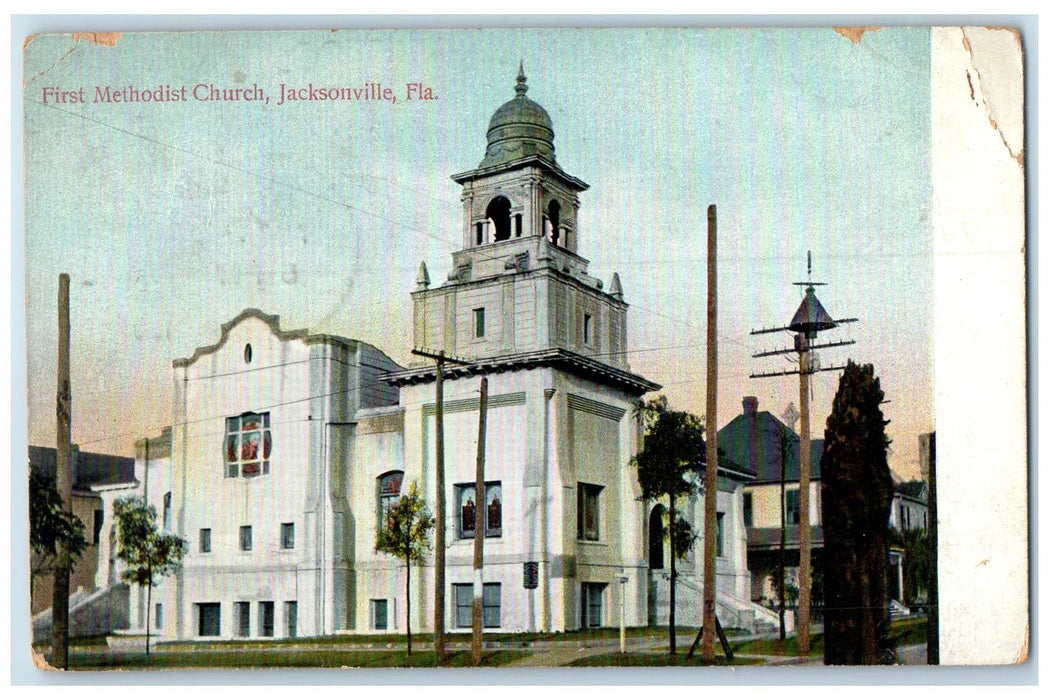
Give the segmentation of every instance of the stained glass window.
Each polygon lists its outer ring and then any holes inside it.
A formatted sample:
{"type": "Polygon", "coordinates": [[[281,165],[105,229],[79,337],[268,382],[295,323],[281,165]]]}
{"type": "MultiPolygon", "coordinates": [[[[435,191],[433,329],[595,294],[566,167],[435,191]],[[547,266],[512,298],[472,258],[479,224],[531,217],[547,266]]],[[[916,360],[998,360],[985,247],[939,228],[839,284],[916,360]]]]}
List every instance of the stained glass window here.
{"type": "Polygon", "coordinates": [[[272,438],[270,430],[270,413],[247,413],[226,420],[226,437],[224,451],[224,457],[226,466],[225,475],[229,477],[251,477],[269,473],[269,462],[272,446],[272,438]]]}
{"type": "MultiPolygon", "coordinates": [[[[457,485],[458,531],[459,537],[465,539],[472,539],[475,535],[477,507],[476,489],[474,485],[465,485],[457,485]]],[[[502,518],[502,503],[501,482],[486,482],[484,496],[485,504],[481,511],[485,524],[485,537],[500,537],[502,532],[501,522],[502,518]]]]}

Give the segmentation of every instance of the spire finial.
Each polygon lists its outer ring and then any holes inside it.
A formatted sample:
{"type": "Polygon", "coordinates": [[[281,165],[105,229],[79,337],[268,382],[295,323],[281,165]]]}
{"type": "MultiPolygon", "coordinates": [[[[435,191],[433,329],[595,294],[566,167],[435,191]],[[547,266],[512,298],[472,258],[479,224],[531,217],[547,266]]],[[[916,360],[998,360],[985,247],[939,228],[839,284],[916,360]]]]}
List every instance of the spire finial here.
{"type": "Polygon", "coordinates": [[[525,76],[523,68],[523,60],[521,60],[519,66],[519,72],[517,76],[515,90],[518,96],[524,96],[528,89],[526,76],[525,76]]]}

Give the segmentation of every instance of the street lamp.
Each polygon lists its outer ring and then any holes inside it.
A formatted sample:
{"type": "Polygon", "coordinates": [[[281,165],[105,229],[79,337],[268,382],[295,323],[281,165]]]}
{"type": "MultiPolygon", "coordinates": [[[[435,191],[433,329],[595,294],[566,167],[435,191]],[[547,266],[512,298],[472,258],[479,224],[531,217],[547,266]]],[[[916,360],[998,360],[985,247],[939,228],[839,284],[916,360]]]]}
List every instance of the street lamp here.
{"type": "Polygon", "coordinates": [[[626,585],[628,578],[625,570],[620,572],[618,579],[621,586],[621,591],[620,600],[621,604],[620,617],[620,653],[625,655],[626,647],[625,618],[625,613],[626,607],[625,603],[626,593],[626,585]]]}

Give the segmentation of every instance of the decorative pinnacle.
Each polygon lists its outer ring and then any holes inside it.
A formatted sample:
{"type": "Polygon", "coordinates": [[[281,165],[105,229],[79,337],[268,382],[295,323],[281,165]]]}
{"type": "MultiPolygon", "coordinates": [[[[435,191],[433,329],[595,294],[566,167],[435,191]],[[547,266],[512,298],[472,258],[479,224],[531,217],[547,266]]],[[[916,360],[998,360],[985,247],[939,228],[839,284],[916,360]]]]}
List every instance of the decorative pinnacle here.
{"type": "Polygon", "coordinates": [[[515,90],[518,96],[523,97],[528,89],[526,77],[523,70],[523,60],[520,61],[519,70],[516,80],[515,90]]]}

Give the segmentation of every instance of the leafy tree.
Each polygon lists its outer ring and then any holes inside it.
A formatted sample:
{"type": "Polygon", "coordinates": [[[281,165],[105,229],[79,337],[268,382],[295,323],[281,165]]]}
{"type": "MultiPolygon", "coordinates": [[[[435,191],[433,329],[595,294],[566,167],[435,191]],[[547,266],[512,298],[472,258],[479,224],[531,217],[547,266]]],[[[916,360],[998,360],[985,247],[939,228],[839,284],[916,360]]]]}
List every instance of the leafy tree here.
{"type": "Polygon", "coordinates": [[[910,605],[916,603],[927,593],[932,574],[933,554],[930,539],[926,530],[916,529],[910,529],[900,533],[893,529],[891,537],[892,541],[904,550],[903,565],[903,573],[904,591],[900,591],[903,602],[910,605]]]}
{"type": "Polygon", "coordinates": [[[29,488],[30,543],[33,554],[31,565],[31,579],[52,571],[59,544],[64,544],[70,555],[71,562],[82,555],[88,544],[84,534],[85,528],[81,520],[70,511],[65,509],[53,478],[48,478],[38,474],[30,474],[29,488]]]}
{"type": "Polygon", "coordinates": [[[676,653],[676,560],[684,558],[691,549],[697,535],[688,522],[677,514],[676,506],[679,499],[693,494],[703,475],[705,467],[705,443],[700,419],[690,413],[670,410],[665,396],[660,396],[653,400],[642,403],[640,410],[646,427],[643,449],[633,458],[643,496],[646,500],[668,499],[668,525],[665,530],[671,552],[669,631],[670,639],[670,654],[676,653]]]}
{"type": "Polygon", "coordinates": [[[824,620],[824,654],[826,664],[878,664],[891,655],[886,588],[886,575],[888,556],[888,521],[892,498],[892,482],[886,456],[889,443],[884,430],[886,423],[880,408],[884,396],[872,365],[858,365],[850,361],[842,374],[825,433],[825,448],[822,460],[822,519],[824,531],[823,576],[825,601],[824,620]]]}
{"type": "Polygon", "coordinates": [[[418,490],[417,483],[413,481],[408,492],[386,511],[385,521],[378,533],[375,547],[376,552],[388,554],[404,560],[406,567],[406,599],[407,655],[412,654],[410,595],[410,569],[412,563],[422,564],[431,548],[430,533],[434,527],[434,520],[423,498],[418,490]]]}
{"type": "Polygon", "coordinates": [[[159,532],[156,522],[157,516],[155,507],[146,503],[140,496],[129,496],[117,500],[114,505],[118,542],[117,557],[126,563],[126,568],[120,576],[125,581],[147,587],[146,624],[146,654],[150,654],[150,625],[152,588],[158,580],[177,571],[187,550],[187,543],[180,536],[159,532]]]}

